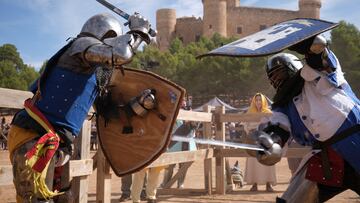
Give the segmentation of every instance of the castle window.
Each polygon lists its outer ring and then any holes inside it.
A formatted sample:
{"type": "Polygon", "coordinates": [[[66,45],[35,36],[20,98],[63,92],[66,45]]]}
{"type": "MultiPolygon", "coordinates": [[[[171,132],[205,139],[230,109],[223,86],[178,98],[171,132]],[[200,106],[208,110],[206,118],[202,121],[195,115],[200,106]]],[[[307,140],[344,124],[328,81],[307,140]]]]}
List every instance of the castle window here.
{"type": "Polygon", "coordinates": [[[212,29],[212,25],[210,23],[209,28],[210,29],[212,29]]]}
{"type": "Polygon", "coordinates": [[[196,35],[195,38],[195,42],[199,42],[200,40],[200,35],[196,35]]]}
{"type": "Polygon", "coordinates": [[[267,26],[265,25],[260,25],[259,28],[261,30],[263,30],[267,28],[267,26]]]}
{"type": "Polygon", "coordinates": [[[242,34],[242,27],[237,27],[237,34],[242,34]]]}

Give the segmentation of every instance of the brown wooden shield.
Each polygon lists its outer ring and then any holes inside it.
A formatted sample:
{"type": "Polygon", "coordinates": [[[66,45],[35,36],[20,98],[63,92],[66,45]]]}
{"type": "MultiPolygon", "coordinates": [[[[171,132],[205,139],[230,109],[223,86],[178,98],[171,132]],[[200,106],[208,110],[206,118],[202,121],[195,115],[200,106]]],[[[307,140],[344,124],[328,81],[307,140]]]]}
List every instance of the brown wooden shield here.
{"type": "Polygon", "coordinates": [[[160,156],[166,149],[170,141],[171,131],[179,111],[182,99],[185,93],[184,89],[177,85],[153,73],[145,71],[125,68],[123,76],[119,70],[115,70],[112,76],[111,85],[112,100],[118,103],[127,103],[131,99],[137,96],[145,89],[155,89],[158,106],[156,110],[167,118],[164,120],[160,119],[157,113],[150,111],[143,117],[137,116],[131,117],[129,121],[133,129],[133,133],[127,134],[123,134],[124,125],[127,126],[128,122],[124,112],[120,110],[120,118],[111,118],[105,127],[105,120],[100,116],[97,119],[97,125],[100,144],[105,155],[116,175],[121,176],[135,172],[145,167],[160,156]]]}

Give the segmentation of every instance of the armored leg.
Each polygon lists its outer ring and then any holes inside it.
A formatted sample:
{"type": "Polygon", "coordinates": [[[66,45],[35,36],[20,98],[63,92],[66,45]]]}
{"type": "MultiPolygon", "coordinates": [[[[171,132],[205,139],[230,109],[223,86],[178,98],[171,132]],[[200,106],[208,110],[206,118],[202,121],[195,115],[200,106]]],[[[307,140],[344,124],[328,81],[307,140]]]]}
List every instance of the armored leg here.
{"type": "MultiPolygon", "coordinates": [[[[29,172],[29,168],[25,165],[26,159],[25,155],[27,152],[37,141],[33,140],[28,142],[20,147],[14,151],[13,160],[13,172],[14,180],[13,180],[15,187],[17,195],[17,199],[27,203],[31,203],[44,202],[42,195],[36,191],[34,184],[34,178],[29,172]]],[[[55,161],[52,159],[49,166],[45,182],[48,188],[52,191],[55,161]]]]}
{"type": "Polygon", "coordinates": [[[306,171],[306,167],[303,167],[299,173],[293,178],[289,185],[289,186],[282,196],[281,199],[277,199],[277,202],[298,203],[304,203],[302,202],[311,203],[317,203],[319,202],[318,193],[319,195],[319,190],[316,182],[311,181],[306,179],[305,177],[306,171]]]}

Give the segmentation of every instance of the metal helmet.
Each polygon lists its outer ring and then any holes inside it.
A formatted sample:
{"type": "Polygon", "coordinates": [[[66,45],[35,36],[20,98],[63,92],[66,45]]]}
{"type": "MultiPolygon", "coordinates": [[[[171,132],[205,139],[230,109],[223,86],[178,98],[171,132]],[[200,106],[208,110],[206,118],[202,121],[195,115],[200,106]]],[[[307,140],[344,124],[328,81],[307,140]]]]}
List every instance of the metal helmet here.
{"type": "Polygon", "coordinates": [[[303,67],[303,65],[301,61],[294,55],[286,53],[280,53],[270,57],[267,61],[266,68],[266,72],[271,84],[275,89],[279,89],[285,81],[294,75],[299,70],[303,67]]]}
{"type": "Polygon", "coordinates": [[[103,14],[98,14],[93,16],[86,21],[81,30],[81,34],[88,35],[95,37],[100,40],[102,40],[106,38],[116,37],[117,36],[122,35],[122,28],[121,24],[115,17],[111,15],[106,13],[101,13],[103,14]]]}

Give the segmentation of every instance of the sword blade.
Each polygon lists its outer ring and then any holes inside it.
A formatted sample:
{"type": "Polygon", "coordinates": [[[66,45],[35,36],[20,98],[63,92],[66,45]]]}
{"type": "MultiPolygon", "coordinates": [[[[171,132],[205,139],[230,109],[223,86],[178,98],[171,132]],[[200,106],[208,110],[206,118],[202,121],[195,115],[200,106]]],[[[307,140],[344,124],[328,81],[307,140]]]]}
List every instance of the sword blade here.
{"type": "Polygon", "coordinates": [[[259,151],[265,151],[265,150],[257,145],[248,144],[229,142],[225,142],[214,140],[205,139],[193,138],[186,137],[175,135],[173,135],[172,138],[173,141],[186,142],[190,142],[194,141],[195,143],[202,144],[206,144],[218,146],[232,147],[240,149],[245,149],[259,151]]]}
{"type": "Polygon", "coordinates": [[[126,20],[128,20],[130,16],[129,14],[116,7],[105,0],[95,0],[100,3],[114,12],[122,17],[126,20]]]}

